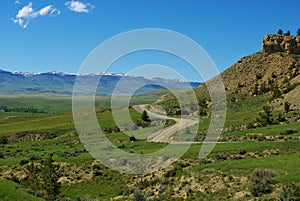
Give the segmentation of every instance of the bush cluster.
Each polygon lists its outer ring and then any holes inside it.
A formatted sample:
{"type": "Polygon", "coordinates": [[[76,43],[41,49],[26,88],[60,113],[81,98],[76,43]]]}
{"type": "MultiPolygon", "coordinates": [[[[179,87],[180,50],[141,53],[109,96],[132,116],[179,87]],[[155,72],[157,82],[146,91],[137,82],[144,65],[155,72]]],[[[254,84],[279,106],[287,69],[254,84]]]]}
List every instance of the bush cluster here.
{"type": "Polygon", "coordinates": [[[272,187],[271,185],[273,181],[273,179],[276,175],[274,171],[270,169],[256,169],[252,174],[251,178],[252,184],[250,188],[251,193],[255,196],[257,197],[263,194],[267,194],[272,192],[272,187]]]}

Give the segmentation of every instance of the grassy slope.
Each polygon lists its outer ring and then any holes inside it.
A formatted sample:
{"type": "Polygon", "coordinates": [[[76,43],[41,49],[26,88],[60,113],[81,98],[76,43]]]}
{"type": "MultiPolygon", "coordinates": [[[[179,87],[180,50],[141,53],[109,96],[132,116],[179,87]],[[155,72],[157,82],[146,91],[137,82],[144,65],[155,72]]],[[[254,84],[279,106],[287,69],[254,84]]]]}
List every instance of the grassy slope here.
{"type": "MultiPolygon", "coordinates": [[[[300,170],[296,168],[299,164],[300,141],[265,142],[246,141],[237,143],[226,143],[218,144],[210,155],[211,158],[220,153],[229,155],[243,148],[248,152],[262,153],[264,150],[277,149],[283,154],[276,156],[272,155],[259,158],[250,158],[239,160],[231,160],[203,165],[194,165],[193,171],[210,168],[218,169],[222,171],[233,171],[233,174],[241,174],[246,175],[256,168],[273,168],[278,174],[276,181],[284,183],[295,182],[299,181],[300,170]],[[285,154],[286,150],[290,150],[290,152],[285,154]]],[[[0,152],[4,153],[5,159],[0,159],[0,165],[17,166],[22,159],[27,159],[34,155],[38,155],[43,158],[45,152],[55,152],[54,160],[60,162],[65,162],[80,165],[92,163],[94,159],[87,153],[85,153],[83,145],[75,143],[79,140],[77,136],[70,136],[61,138],[49,139],[37,141],[13,143],[11,147],[1,146],[0,152]],[[72,153],[79,152],[80,154],[75,156],[63,157],[59,154],[65,151],[72,153]]],[[[75,131],[72,121],[72,116],[70,112],[66,112],[55,114],[34,114],[34,115],[23,113],[0,113],[0,134],[27,132],[31,133],[35,132],[40,133],[52,131],[58,132],[58,135],[69,134],[75,131]]],[[[95,178],[87,182],[69,185],[63,185],[62,194],[75,199],[80,195],[90,194],[95,197],[99,197],[99,191],[101,199],[107,198],[121,194],[127,188],[122,188],[117,192],[114,190],[120,186],[126,186],[131,179],[127,176],[111,171],[106,171],[107,177],[95,178]]],[[[226,126],[245,124],[254,121],[262,107],[263,103],[267,100],[267,97],[254,97],[235,103],[228,104],[226,126]]],[[[128,136],[122,133],[107,134],[108,137],[116,146],[125,145],[124,150],[136,153],[149,153],[163,148],[166,145],[162,143],[149,143],[142,140],[132,143],[128,142],[128,136]]],[[[272,125],[268,127],[237,131],[225,132],[221,135],[242,136],[251,133],[261,133],[264,135],[278,135],[283,129],[295,129],[300,130],[299,124],[293,123],[294,124],[272,125]]],[[[110,111],[105,111],[97,113],[101,126],[108,127],[115,127],[112,117],[110,111]]],[[[192,145],[182,159],[197,159],[201,144],[192,145]]],[[[151,102],[153,97],[149,96],[142,96],[135,99],[137,103],[151,102]],[[148,98],[148,100],[142,101],[144,98],[148,98]]],[[[207,128],[208,119],[202,119],[201,129],[207,128]]],[[[140,115],[132,111],[132,118],[135,119],[140,115]]],[[[292,136],[299,136],[298,132],[292,136]]],[[[46,102],[47,98],[41,102],[46,102]]]]}
{"type": "MultiPolygon", "coordinates": [[[[233,171],[241,175],[245,175],[251,173],[254,169],[259,168],[273,169],[279,175],[275,178],[277,182],[281,182],[285,184],[296,183],[300,181],[300,169],[299,150],[298,153],[293,153],[293,154],[273,156],[261,158],[253,158],[240,160],[236,160],[223,162],[219,162],[202,166],[197,167],[197,169],[211,168],[215,168],[224,171],[229,171],[227,172],[233,171]]],[[[295,146],[299,146],[299,142],[298,144],[295,146]]]]}
{"type": "Polygon", "coordinates": [[[36,201],[40,201],[45,200],[34,196],[23,191],[19,185],[11,181],[4,180],[0,180],[0,200],[3,201],[10,201],[14,200],[18,201],[25,200],[36,201]]]}

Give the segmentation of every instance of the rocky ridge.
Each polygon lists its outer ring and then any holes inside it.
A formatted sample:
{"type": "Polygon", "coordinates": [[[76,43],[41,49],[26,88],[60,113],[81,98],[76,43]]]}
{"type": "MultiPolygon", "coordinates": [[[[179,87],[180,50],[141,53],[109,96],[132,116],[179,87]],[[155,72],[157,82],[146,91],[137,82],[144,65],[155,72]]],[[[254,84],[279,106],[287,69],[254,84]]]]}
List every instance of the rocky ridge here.
{"type": "Polygon", "coordinates": [[[264,35],[262,42],[262,52],[265,53],[284,52],[288,53],[289,54],[300,54],[300,36],[291,36],[275,34],[269,34],[265,36],[264,35]]]}
{"type": "MultiPolygon", "coordinates": [[[[300,68],[300,36],[287,36],[270,34],[263,37],[263,46],[261,51],[248,56],[243,57],[230,67],[220,74],[222,80],[225,88],[228,100],[232,98],[237,101],[242,98],[267,94],[271,97],[274,95],[274,91],[280,92],[272,99],[279,103],[287,101],[291,103],[295,108],[300,106],[299,100],[300,90],[300,74],[299,76],[300,68]]],[[[208,98],[209,94],[205,84],[202,84],[194,89],[198,97],[204,97],[208,98]]],[[[160,98],[158,102],[176,99],[172,94],[167,94],[160,98]]],[[[213,78],[205,83],[213,83],[215,78],[213,78]]]]}

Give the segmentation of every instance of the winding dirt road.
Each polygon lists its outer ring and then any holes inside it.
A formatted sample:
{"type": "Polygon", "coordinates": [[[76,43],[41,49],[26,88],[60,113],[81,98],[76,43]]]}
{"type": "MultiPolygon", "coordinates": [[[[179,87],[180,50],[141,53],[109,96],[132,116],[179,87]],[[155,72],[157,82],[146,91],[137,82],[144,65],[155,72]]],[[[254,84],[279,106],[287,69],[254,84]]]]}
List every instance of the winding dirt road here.
{"type": "Polygon", "coordinates": [[[151,134],[152,135],[147,136],[147,140],[150,141],[155,142],[159,142],[172,143],[172,140],[175,135],[179,132],[189,127],[198,123],[198,121],[194,119],[180,118],[172,118],[157,112],[155,109],[151,108],[150,110],[146,108],[149,105],[137,105],[133,107],[135,108],[134,109],[142,113],[144,110],[147,111],[148,115],[153,118],[166,119],[164,120],[171,119],[177,122],[173,125],[159,131],[151,134]]]}

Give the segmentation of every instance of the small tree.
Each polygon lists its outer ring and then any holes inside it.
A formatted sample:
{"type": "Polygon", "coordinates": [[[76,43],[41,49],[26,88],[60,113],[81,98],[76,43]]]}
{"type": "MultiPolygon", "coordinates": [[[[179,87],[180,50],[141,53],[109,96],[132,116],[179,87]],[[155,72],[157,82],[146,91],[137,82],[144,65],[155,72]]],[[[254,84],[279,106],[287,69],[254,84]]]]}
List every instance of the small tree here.
{"type": "Polygon", "coordinates": [[[273,107],[269,106],[264,106],[263,108],[264,112],[260,112],[259,115],[261,117],[257,118],[257,121],[263,125],[264,126],[269,125],[267,124],[271,124],[273,123],[272,116],[273,107]]]}
{"type": "Polygon", "coordinates": [[[284,109],[285,113],[287,113],[291,110],[290,109],[291,104],[287,102],[285,102],[284,105],[284,109]]]}
{"type": "Polygon", "coordinates": [[[287,36],[290,36],[290,31],[289,30],[283,35],[287,36]]]}
{"type": "Polygon", "coordinates": [[[39,174],[39,168],[33,163],[35,162],[31,162],[27,164],[24,169],[26,175],[24,179],[22,180],[22,184],[23,184],[31,190],[33,194],[37,194],[40,189],[40,182],[38,172],[39,174]]]}
{"type": "Polygon", "coordinates": [[[265,80],[262,84],[261,82],[259,94],[261,95],[268,92],[269,90],[269,89],[266,84],[265,80]]]}
{"type": "Polygon", "coordinates": [[[258,84],[256,83],[253,90],[252,95],[258,95],[259,90],[258,89],[258,84]]]}
{"type": "Polygon", "coordinates": [[[270,113],[272,113],[274,108],[270,106],[264,106],[263,109],[266,115],[267,113],[268,116],[272,116],[272,114],[270,113]]]}
{"type": "Polygon", "coordinates": [[[142,120],[148,122],[150,121],[150,119],[146,111],[144,110],[142,114],[142,120]]]}
{"type": "Polygon", "coordinates": [[[272,98],[274,99],[282,97],[281,96],[281,91],[280,91],[278,86],[276,83],[274,86],[273,84],[273,90],[272,88],[273,92],[272,98]]]}
{"type": "Polygon", "coordinates": [[[300,27],[297,31],[297,36],[300,36],[300,27]]]}
{"type": "Polygon", "coordinates": [[[283,33],[283,32],[280,28],[277,32],[278,35],[282,35],[283,33]]]}
{"type": "Polygon", "coordinates": [[[52,158],[53,157],[53,153],[50,153],[46,159],[45,160],[43,165],[41,169],[41,175],[43,191],[44,189],[46,192],[46,199],[49,200],[55,200],[55,199],[59,193],[59,190],[61,186],[59,182],[58,181],[60,175],[58,169],[60,168],[52,162],[54,162],[52,158]]]}

